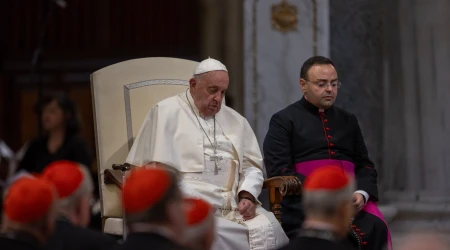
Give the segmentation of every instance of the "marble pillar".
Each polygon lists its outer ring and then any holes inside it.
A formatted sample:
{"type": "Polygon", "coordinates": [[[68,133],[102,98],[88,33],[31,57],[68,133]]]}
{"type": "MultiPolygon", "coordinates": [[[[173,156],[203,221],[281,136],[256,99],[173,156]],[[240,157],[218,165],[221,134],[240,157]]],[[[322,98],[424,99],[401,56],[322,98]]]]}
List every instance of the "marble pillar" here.
{"type": "Polygon", "coordinates": [[[226,96],[227,105],[241,114],[243,114],[243,63],[242,59],[243,43],[243,14],[243,5],[241,0],[229,0],[225,1],[219,0],[201,0],[202,15],[201,18],[201,35],[202,33],[200,48],[201,46],[201,59],[205,59],[209,57],[219,60],[225,64],[229,72],[230,84],[226,96]]]}
{"type": "Polygon", "coordinates": [[[383,6],[379,1],[367,0],[341,0],[337,1],[330,1],[330,57],[334,61],[342,86],[339,90],[336,105],[355,114],[358,119],[370,157],[378,171],[379,191],[383,191],[384,164],[382,160],[383,96],[383,69],[382,65],[383,57],[383,31],[382,27],[383,6]]]}
{"type": "Polygon", "coordinates": [[[244,0],[244,7],[244,114],[253,128],[261,146],[267,132],[270,119],[273,114],[300,99],[302,95],[299,83],[299,74],[302,63],[314,53],[313,3],[316,2],[317,18],[317,51],[319,55],[329,56],[329,27],[328,0],[287,0],[286,3],[294,5],[297,9],[297,31],[283,33],[272,28],[271,12],[272,6],[280,4],[283,0],[244,0]]]}
{"type": "Polygon", "coordinates": [[[438,0],[406,2],[400,0],[385,4],[389,6],[396,5],[389,15],[396,18],[396,25],[386,27],[390,40],[385,44],[387,49],[385,64],[387,69],[385,87],[386,104],[384,129],[385,147],[384,154],[392,177],[388,183],[389,190],[388,197],[392,200],[398,202],[429,202],[441,205],[450,202],[450,184],[449,180],[450,176],[450,111],[448,103],[448,95],[450,91],[450,34],[448,30],[450,2],[438,0]]]}

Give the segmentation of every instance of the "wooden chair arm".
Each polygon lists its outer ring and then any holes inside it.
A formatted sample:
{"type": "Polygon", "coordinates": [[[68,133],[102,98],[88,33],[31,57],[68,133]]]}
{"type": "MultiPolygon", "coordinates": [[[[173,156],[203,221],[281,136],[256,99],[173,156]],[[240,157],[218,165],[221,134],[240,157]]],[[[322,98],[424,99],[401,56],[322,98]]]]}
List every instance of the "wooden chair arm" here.
{"type": "Polygon", "coordinates": [[[283,196],[290,195],[301,195],[301,183],[296,176],[277,176],[265,180],[263,185],[263,189],[268,189],[269,193],[269,203],[271,212],[273,212],[276,218],[281,222],[281,203],[283,199],[283,196]]]}
{"type": "Polygon", "coordinates": [[[277,176],[265,180],[263,185],[263,189],[276,189],[278,188],[280,193],[282,196],[289,195],[300,195],[301,193],[301,183],[299,179],[295,176],[277,176]]]}

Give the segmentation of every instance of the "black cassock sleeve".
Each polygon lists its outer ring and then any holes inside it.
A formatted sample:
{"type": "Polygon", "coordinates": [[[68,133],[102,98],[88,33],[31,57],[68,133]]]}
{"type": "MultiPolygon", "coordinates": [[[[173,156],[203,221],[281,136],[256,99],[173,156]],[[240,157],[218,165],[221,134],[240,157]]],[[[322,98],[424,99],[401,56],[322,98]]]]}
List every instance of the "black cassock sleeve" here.
{"type": "Polygon", "coordinates": [[[293,167],[293,153],[291,147],[291,141],[293,130],[293,126],[290,120],[279,113],[273,115],[270,121],[269,128],[263,144],[264,161],[266,168],[268,177],[281,176],[297,176],[302,183],[306,177],[296,172],[293,167]]]}
{"type": "Polygon", "coordinates": [[[354,153],[355,171],[355,176],[357,183],[357,189],[360,190],[366,191],[370,196],[369,200],[378,201],[377,175],[373,162],[369,158],[368,151],[357,119],[353,114],[352,116],[355,128],[355,149],[354,153]]]}

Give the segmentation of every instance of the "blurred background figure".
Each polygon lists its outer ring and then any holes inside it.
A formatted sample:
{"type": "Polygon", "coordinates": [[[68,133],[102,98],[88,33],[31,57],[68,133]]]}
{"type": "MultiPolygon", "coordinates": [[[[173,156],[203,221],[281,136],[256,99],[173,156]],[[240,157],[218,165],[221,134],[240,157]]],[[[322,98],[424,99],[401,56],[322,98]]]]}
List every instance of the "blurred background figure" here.
{"type": "Polygon", "coordinates": [[[76,108],[74,103],[64,95],[53,95],[43,99],[41,103],[37,103],[36,110],[40,117],[41,126],[43,133],[30,142],[25,154],[18,167],[17,171],[25,170],[29,172],[40,172],[49,164],[57,160],[68,160],[82,164],[89,168],[92,163],[92,156],[91,152],[88,148],[86,142],[79,136],[80,128],[80,124],[76,108]]]}
{"type": "Polygon", "coordinates": [[[85,167],[75,162],[65,160],[61,161],[56,161],[48,165],[42,173],[40,177],[52,183],[57,191],[58,197],[56,211],[57,216],[55,233],[48,243],[46,249],[57,250],[82,249],[86,250],[91,249],[93,250],[110,249],[115,245],[115,239],[107,235],[85,228],[89,225],[91,217],[91,205],[94,188],[92,178],[85,167]]]}
{"type": "Polygon", "coordinates": [[[396,250],[450,250],[449,237],[444,234],[433,232],[416,232],[408,235],[400,241],[399,245],[394,246],[396,250]]]}
{"type": "MultiPolygon", "coordinates": [[[[68,160],[79,163],[86,167],[89,171],[94,181],[94,199],[98,199],[99,195],[97,174],[91,168],[93,160],[93,156],[92,151],[80,134],[81,127],[79,117],[75,103],[64,94],[54,94],[44,97],[42,101],[36,104],[35,110],[39,117],[40,127],[43,130],[41,134],[29,142],[23,157],[18,166],[16,173],[20,173],[24,171],[32,173],[39,173],[49,164],[55,161],[62,160],[68,160]]],[[[90,227],[100,230],[101,226],[101,221],[99,212],[94,211],[92,216],[96,218],[91,223],[90,227]]]]}
{"type": "Polygon", "coordinates": [[[55,226],[55,217],[54,204],[56,200],[56,193],[50,183],[40,179],[29,177],[23,177],[12,184],[6,192],[4,200],[4,230],[0,236],[0,248],[4,250],[41,249],[47,242],[53,233],[55,226]]]}
{"type": "Polygon", "coordinates": [[[289,244],[284,250],[304,249],[325,250],[331,249],[335,250],[352,249],[349,244],[343,243],[350,229],[351,219],[355,213],[355,209],[353,205],[353,193],[355,189],[354,181],[343,171],[339,167],[324,167],[314,171],[307,177],[303,185],[303,203],[305,216],[305,220],[296,237],[291,239],[289,244]]]}
{"type": "Polygon", "coordinates": [[[199,199],[190,198],[185,200],[185,204],[187,211],[187,227],[185,240],[186,244],[190,249],[203,250],[210,250],[214,241],[215,234],[214,213],[213,209],[210,204],[203,200],[199,199]]]}
{"type": "Polygon", "coordinates": [[[150,169],[142,168],[133,169],[127,178],[123,188],[123,207],[127,225],[129,232],[125,241],[118,249],[125,250],[164,249],[179,250],[187,249],[181,246],[184,242],[184,234],[186,226],[186,220],[181,191],[179,189],[176,175],[159,167],[150,169]]]}

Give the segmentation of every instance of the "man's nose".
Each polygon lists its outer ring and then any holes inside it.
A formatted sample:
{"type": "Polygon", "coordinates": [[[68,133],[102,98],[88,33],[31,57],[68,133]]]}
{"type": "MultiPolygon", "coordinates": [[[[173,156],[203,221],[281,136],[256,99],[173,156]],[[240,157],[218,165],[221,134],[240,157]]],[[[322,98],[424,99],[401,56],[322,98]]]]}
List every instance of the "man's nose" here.
{"type": "Polygon", "coordinates": [[[221,94],[216,94],[213,99],[218,102],[222,102],[221,101],[223,97],[223,95],[221,94]]]}

